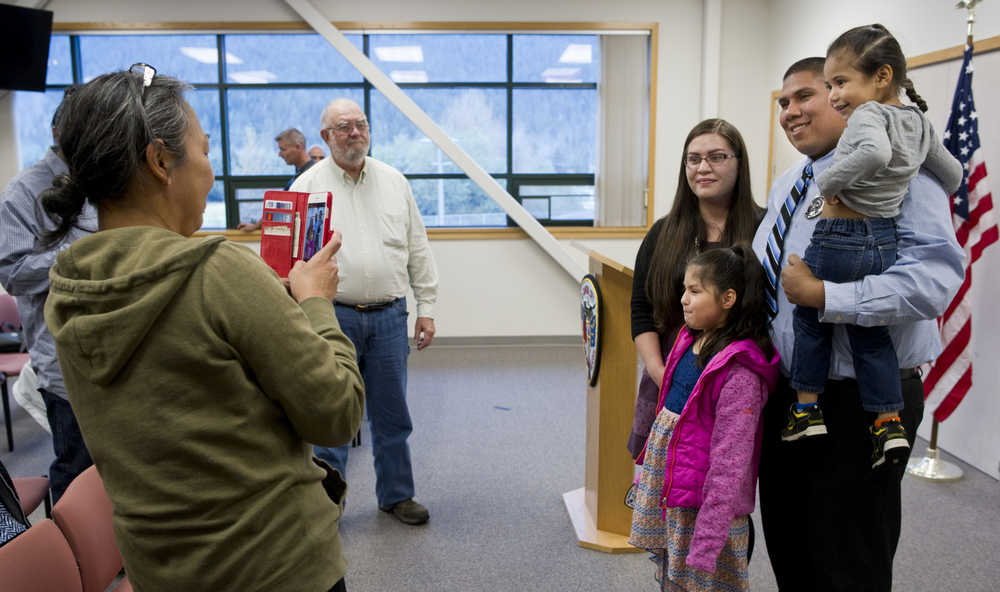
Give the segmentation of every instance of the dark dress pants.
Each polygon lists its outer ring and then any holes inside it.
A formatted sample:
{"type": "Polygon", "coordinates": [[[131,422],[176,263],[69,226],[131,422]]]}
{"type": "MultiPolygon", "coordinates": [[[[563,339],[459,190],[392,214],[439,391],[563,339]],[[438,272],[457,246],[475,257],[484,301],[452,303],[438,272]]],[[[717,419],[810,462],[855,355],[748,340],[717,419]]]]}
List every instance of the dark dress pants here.
{"type": "MultiPolygon", "coordinates": [[[[781,442],[780,435],[789,406],[795,399],[795,393],[783,376],[764,409],[764,433],[759,478],[760,502],[764,539],[779,588],[783,591],[833,591],[870,592],[891,590],[892,564],[900,535],[901,519],[901,483],[906,467],[905,462],[871,469],[872,443],[868,432],[876,414],[863,411],[856,380],[828,380],[819,400],[829,432],[827,436],[795,442],[781,442]]],[[[904,403],[901,418],[911,444],[923,415],[923,391],[920,377],[912,376],[901,381],[904,403]]]]}
{"type": "Polygon", "coordinates": [[[78,424],[69,402],[56,394],[43,389],[39,389],[45,403],[47,416],[52,435],[55,457],[50,466],[49,477],[53,503],[57,502],[73,479],[93,463],[85,444],[78,424]]]}

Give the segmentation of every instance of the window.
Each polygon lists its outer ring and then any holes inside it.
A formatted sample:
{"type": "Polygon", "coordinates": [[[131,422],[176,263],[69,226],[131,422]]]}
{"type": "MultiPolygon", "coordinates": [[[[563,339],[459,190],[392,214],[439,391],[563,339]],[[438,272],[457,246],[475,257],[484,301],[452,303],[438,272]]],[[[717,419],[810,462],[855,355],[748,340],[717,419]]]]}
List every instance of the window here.
{"type": "MultiPolygon", "coordinates": [[[[264,191],[283,187],[294,171],[278,157],[274,136],[292,126],[304,132],[308,147],[317,143],[329,154],[319,135],[321,110],[333,97],[348,97],[362,105],[371,124],[372,156],[393,165],[408,177],[427,227],[514,226],[507,214],[320,36],[308,33],[226,34],[54,35],[51,42],[46,93],[16,93],[15,113],[22,168],[41,158],[51,140],[44,133],[65,87],[140,61],[155,65],[160,74],[175,76],[196,87],[187,97],[210,138],[210,157],[216,179],[205,215],[204,230],[229,228],[258,217],[264,191]]],[[[599,35],[561,34],[445,33],[370,33],[347,36],[402,88],[448,135],[544,224],[590,226],[595,221],[595,173],[598,156],[598,83],[602,73],[599,35]]]]}

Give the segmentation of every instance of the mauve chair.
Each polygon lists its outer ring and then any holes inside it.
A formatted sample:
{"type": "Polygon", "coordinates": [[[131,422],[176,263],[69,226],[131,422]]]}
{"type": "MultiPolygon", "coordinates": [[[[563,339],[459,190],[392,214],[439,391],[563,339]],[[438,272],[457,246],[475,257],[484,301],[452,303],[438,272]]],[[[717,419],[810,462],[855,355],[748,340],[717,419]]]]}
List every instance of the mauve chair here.
{"type": "Polygon", "coordinates": [[[52,520],[46,519],[39,522],[0,548],[0,581],[4,592],[82,592],[82,585],[75,557],[67,541],[60,530],[52,520]]]}
{"type": "MultiPolygon", "coordinates": [[[[78,563],[83,592],[104,592],[122,569],[123,561],[114,537],[112,521],[112,505],[95,466],[91,466],[73,480],[52,510],[53,518],[68,542],[78,563]]],[[[115,589],[115,592],[132,590],[126,576],[115,589]]]]}
{"type": "Polygon", "coordinates": [[[51,518],[51,499],[49,481],[48,477],[25,477],[23,478],[13,478],[13,483],[25,515],[30,515],[43,501],[45,505],[45,513],[46,517],[51,518]]]}
{"type": "MultiPolygon", "coordinates": [[[[29,361],[28,353],[2,353],[0,357],[0,397],[2,404],[9,451],[14,450],[12,424],[7,379],[17,377],[23,368],[29,361]]],[[[0,294],[0,325],[7,326],[20,330],[20,321],[17,311],[16,302],[14,298],[8,294],[0,294]]]]}

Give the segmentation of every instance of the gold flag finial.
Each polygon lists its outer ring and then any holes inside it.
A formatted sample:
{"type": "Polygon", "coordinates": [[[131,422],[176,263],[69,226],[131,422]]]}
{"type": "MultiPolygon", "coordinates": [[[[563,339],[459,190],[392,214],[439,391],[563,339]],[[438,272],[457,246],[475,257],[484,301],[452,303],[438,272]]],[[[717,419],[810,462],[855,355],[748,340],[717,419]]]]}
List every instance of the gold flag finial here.
{"type": "Polygon", "coordinates": [[[975,21],[975,7],[983,0],[959,0],[955,7],[959,9],[964,9],[968,10],[967,27],[967,43],[971,46],[973,38],[973,28],[975,21]]]}

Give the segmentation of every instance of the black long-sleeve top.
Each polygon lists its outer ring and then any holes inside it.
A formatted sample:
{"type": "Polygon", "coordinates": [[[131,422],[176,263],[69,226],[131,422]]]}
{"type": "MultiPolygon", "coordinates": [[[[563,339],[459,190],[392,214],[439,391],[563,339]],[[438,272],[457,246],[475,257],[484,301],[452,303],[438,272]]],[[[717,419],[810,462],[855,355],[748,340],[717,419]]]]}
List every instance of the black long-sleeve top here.
{"type": "MultiPolygon", "coordinates": [[[[647,233],[637,253],[634,267],[632,292],[630,304],[631,312],[631,329],[633,341],[640,333],[651,332],[658,332],[654,319],[653,304],[648,298],[645,287],[649,273],[650,264],[666,217],[663,217],[656,221],[647,233]]],[[[722,242],[709,242],[704,245],[704,250],[722,246],[722,242]]],[[[676,329],[669,332],[676,334],[676,329]]],[[[681,306],[678,301],[677,306],[681,306]]]]}

